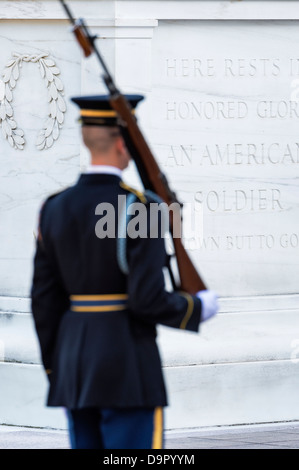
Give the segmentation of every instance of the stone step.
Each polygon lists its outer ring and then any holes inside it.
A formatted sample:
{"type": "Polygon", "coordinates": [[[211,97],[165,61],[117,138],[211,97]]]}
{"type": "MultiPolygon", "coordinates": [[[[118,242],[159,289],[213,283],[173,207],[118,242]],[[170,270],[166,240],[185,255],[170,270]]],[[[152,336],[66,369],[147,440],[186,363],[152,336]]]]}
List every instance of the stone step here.
{"type": "MultiPolygon", "coordinates": [[[[166,367],[164,370],[168,391],[170,406],[165,410],[166,430],[211,426],[280,422],[299,420],[298,390],[299,384],[298,366],[291,361],[268,361],[198,366],[166,367]]],[[[66,422],[64,410],[59,408],[46,408],[45,403],[47,388],[47,380],[40,365],[9,363],[0,363],[0,377],[2,385],[0,408],[0,424],[59,429],[66,429],[66,422]]]]}
{"type": "MultiPolygon", "coordinates": [[[[250,303],[251,311],[238,311],[236,303],[222,302],[221,312],[218,317],[202,325],[200,334],[179,331],[163,327],[159,328],[158,339],[167,386],[170,406],[166,410],[166,429],[173,429],[204,426],[259,423],[299,419],[299,407],[297,397],[299,377],[299,334],[299,316],[295,303],[289,302],[289,308],[285,308],[280,298],[273,302],[264,299],[259,311],[255,303],[250,303]]],[[[0,379],[1,383],[0,424],[44,427],[64,429],[66,425],[64,410],[45,408],[47,389],[47,379],[40,363],[39,347],[28,302],[13,305],[7,298],[5,306],[2,301],[0,315],[0,379]],[[17,311],[22,306],[23,312],[17,311]]]]}

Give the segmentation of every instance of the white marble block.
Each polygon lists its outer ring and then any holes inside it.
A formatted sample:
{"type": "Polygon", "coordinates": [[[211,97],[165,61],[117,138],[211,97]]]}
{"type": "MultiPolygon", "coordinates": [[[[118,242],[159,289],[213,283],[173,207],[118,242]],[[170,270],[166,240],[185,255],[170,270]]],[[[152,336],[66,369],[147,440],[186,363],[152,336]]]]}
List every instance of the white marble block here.
{"type": "MultiPolygon", "coordinates": [[[[76,17],[84,16],[92,31],[100,37],[96,43],[122,92],[137,92],[146,96],[137,113],[140,126],[171,186],[184,204],[184,243],[208,287],[219,293],[222,312],[196,335],[159,328],[159,340],[170,399],[167,420],[167,428],[190,427],[299,419],[298,399],[299,315],[298,298],[299,256],[299,136],[299,4],[293,1],[244,1],[104,0],[73,0],[68,3],[76,17]]],[[[48,195],[74,183],[88,162],[88,155],[82,146],[76,109],[69,97],[83,93],[106,93],[101,68],[95,57],[85,59],[71,32],[63,10],[56,0],[41,1],[0,1],[0,306],[0,379],[4,385],[4,401],[0,402],[0,423],[23,424],[36,425],[55,426],[55,421],[43,410],[45,387],[41,373],[38,347],[31,317],[29,300],[38,212],[43,201],[48,195]],[[11,393],[12,386],[24,386],[24,379],[28,388],[25,395],[11,393]],[[17,413],[25,399],[28,404],[30,392],[34,395],[30,406],[17,413]],[[40,420],[35,419],[37,409],[42,410],[40,420]]],[[[141,184],[132,164],[124,178],[131,184],[141,184]]],[[[64,427],[59,414],[56,427],[64,427]]]]}

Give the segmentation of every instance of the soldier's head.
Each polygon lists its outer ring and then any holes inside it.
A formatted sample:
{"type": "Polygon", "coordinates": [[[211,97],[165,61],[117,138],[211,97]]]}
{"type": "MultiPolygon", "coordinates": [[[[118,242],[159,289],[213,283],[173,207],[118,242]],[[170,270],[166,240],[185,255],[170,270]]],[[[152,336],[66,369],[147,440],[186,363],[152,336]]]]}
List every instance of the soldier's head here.
{"type": "Polygon", "coordinates": [[[82,125],[82,132],[83,142],[90,152],[92,164],[101,165],[108,165],[115,166],[123,170],[128,166],[130,160],[130,156],[120,131],[119,127],[88,125],[82,125]]]}
{"type": "MultiPolygon", "coordinates": [[[[130,159],[129,153],[121,132],[121,125],[117,114],[110,104],[110,97],[106,95],[98,96],[84,96],[71,99],[80,107],[80,119],[82,126],[82,132],[83,142],[89,150],[91,155],[92,164],[105,165],[111,165],[123,169],[127,167],[130,159]]],[[[132,108],[133,113],[137,105],[143,98],[141,95],[125,95],[132,108]]]]}

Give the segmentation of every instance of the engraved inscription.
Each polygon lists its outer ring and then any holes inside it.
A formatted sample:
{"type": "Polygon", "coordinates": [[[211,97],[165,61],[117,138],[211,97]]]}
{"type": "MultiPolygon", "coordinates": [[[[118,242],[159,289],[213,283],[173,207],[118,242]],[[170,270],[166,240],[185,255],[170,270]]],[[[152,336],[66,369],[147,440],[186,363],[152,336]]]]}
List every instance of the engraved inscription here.
{"type": "Polygon", "coordinates": [[[242,101],[197,101],[199,102],[191,101],[186,101],[176,102],[166,102],[166,120],[188,120],[205,119],[210,120],[215,119],[219,120],[224,119],[244,119],[248,114],[248,106],[246,102],[242,101]]]}
{"type": "Polygon", "coordinates": [[[299,58],[293,58],[286,59],[276,58],[253,58],[225,58],[217,61],[213,58],[180,58],[166,58],[165,63],[165,73],[167,78],[181,78],[186,79],[221,76],[229,78],[274,78],[287,74],[292,77],[299,76],[299,58]]]}
{"type": "Polygon", "coordinates": [[[209,236],[203,237],[197,240],[194,239],[192,248],[197,249],[211,251],[235,251],[249,250],[247,251],[256,250],[271,250],[281,248],[284,250],[293,250],[299,248],[299,233],[284,233],[274,234],[269,233],[265,234],[255,234],[233,235],[209,236]]]}
{"type": "MultiPolygon", "coordinates": [[[[178,102],[169,100],[166,104],[166,120],[188,120],[192,121],[197,120],[222,120],[243,119],[247,117],[251,117],[251,113],[248,104],[243,101],[182,101],[178,102]]],[[[253,116],[262,119],[299,119],[299,101],[287,101],[283,100],[279,101],[267,101],[263,100],[257,102],[253,110],[253,116]]]]}
{"type": "Polygon", "coordinates": [[[280,59],[261,58],[257,59],[258,58],[247,59],[243,58],[233,59],[226,58],[224,61],[224,72],[225,76],[234,77],[254,77],[258,75],[265,77],[276,77],[281,73],[280,59]]]}
{"type": "Polygon", "coordinates": [[[207,192],[201,191],[197,191],[194,196],[195,201],[203,205],[204,209],[206,209],[210,212],[235,212],[239,213],[242,212],[265,211],[278,211],[284,209],[281,199],[281,191],[275,188],[271,189],[262,188],[260,189],[247,189],[225,190],[220,191],[212,190],[207,192]]]}
{"type": "Polygon", "coordinates": [[[204,59],[195,58],[191,59],[185,58],[174,58],[172,59],[166,59],[166,75],[169,77],[210,77],[214,76],[215,72],[215,68],[214,59],[204,59]]]}
{"type": "Polygon", "coordinates": [[[299,119],[299,101],[281,101],[260,101],[257,103],[256,112],[258,117],[263,119],[267,118],[274,119],[299,119]]]}
{"type": "Polygon", "coordinates": [[[240,166],[244,165],[249,166],[260,166],[269,165],[273,166],[282,165],[287,166],[299,164],[299,142],[284,144],[276,141],[271,143],[231,143],[196,146],[194,144],[186,145],[180,145],[160,146],[156,148],[159,155],[162,163],[165,167],[217,166],[240,166]]]}

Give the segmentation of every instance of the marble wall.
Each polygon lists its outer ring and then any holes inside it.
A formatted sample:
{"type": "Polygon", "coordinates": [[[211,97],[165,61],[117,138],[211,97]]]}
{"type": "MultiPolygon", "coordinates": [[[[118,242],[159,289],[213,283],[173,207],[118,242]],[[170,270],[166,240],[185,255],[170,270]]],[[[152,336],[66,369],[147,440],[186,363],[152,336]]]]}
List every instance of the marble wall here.
{"type": "MultiPolygon", "coordinates": [[[[99,38],[98,45],[122,91],[144,93],[147,99],[138,108],[139,123],[158,161],[179,197],[186,205],[184,233],[186,247],[209,287],[217,291],[221,298],[221,312],[218,318],[203,326],[200,337],[161,328],[159,338],[171,402],[167,417],[168,428],[290,420],[299,418],[296,392],[298,379],[299,311],[298,307],[299,243],[298,211],[299,141],[297,131],[299,123],[299,5],[293,1],[219,1],[127,0],[85,1],[73,0],[69,3],[76,16],[83,15],[99,38]]],[[[77,111],[69,99],[73,94],[105,92],[96,58],[84,59],[71,33],[62,8],[57,1],[0,1],[0,120],[2,127],[0,134],[0,320],[2,335],[0,339],[0,373],[6,384],[4,395],[9,398],[12,389],[26,376],[27,394],[14,393],[8,407],[0,404],[0,423],[63,426],[63,419],[46,411],[42,405],[45,388],[30,311],[29,294],[38,209],[46,196],[73,183],[88,161],[88,156],[82,147],[77,119],[77,111]],[[32,405],[26,407],[31,393],[32,405]]],[[[133,164],[124,176],[130,184],[141,185],[133,164]]]]}
{"type": "Polygon", "coordinates": [[[207,278],[207,282],[223,296],[293,294],[298,292],[299,259],[298,202],[299,149],[298,136],[299,112],[299,75],[297,47],[299,40],[297,23],[280,22],[179,21],[175,22],[161,21],[153,37],[153,70],[151,138],[160,161],[183,199],[203,207],[203,232],[189,243],[197,264],[207,278]]]}
{"type": "Polygon", "coordinates": [[[1,45],[0,68],[2,72],[1,90],[2,130],[0,140],[1,181],[0,198],[1,224],[0,239],[0,294],[4,296],[19,297],[28,297],[31,274],[31,262],[34,246],[38,212],[43,199],[72,182],[79,169],[79,137],[76,124],[76,114],[69,102],[69,95],[80,93],[80,54],[65,26],[46,22],[28,22],[22,19],[1,21],[1,45]]]}

